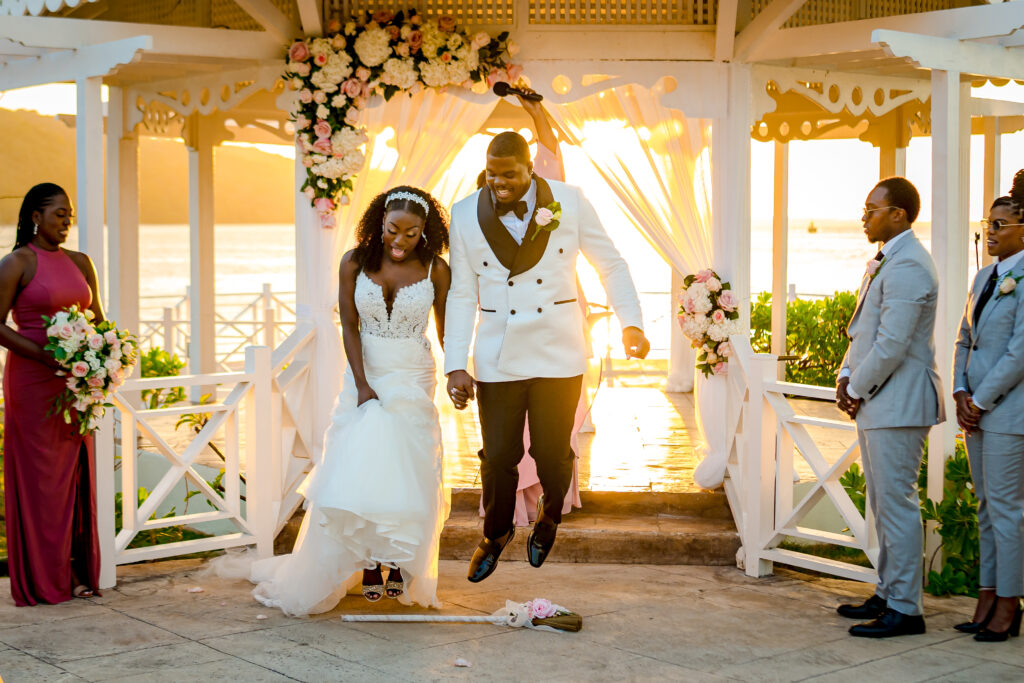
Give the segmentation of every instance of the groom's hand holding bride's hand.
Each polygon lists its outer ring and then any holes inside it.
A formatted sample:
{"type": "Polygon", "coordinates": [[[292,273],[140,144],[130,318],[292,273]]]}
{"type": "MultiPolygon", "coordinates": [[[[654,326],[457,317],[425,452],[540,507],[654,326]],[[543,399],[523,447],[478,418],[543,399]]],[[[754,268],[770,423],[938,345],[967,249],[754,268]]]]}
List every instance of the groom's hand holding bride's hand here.
{"type": "Polygon", "coordinates": [[[474,399],[474,379],[464,370],[455,370],[448,375],[448,394],[454,405],[457,410],[464,410],[468,405],[468,401],[474,399]]]}
{"type": "Polygon", "coordinates": [[[625,353],[627,359],[632,358],[644,359],[650,351],[650,343],[639,328],[635,327],[627,327],[623,330],[622,337],[625,353]]]}

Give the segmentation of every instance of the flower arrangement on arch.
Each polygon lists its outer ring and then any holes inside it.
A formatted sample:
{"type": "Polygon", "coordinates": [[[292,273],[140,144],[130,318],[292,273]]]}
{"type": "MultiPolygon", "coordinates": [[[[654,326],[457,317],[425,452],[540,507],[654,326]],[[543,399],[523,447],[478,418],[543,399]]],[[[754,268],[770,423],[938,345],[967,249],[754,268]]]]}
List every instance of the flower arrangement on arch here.
{"type": "Polygon", "coordinates": [[[317,210],[324,228],[334,227],[333,210],[346,203],[353,188],[353,177],[365,166],[363,147],[368,140],[365,128],[359,126],[360,113],[373,95],[382,95],[386,101],[398,93],[414,94],[425,88],[467,87],[483,93],[497,81],[517,81],[523,68],[506,61],[519,51],[508,39],[508,31],[493,37],[482,31],[471,36],[459,29],[451,15],[427,20],[412,9],[395,13],[387,10],[363,13],[342,25],[337,19],[328,24],[328,36],[295,41],[289,48],[284,76],[290,88],[299,92],[294,117],[295,131],[308,177],[301,189],[317,210]]]}
{"type": "Polygon", "coordinates": [[[47,337],[46,350],[52,353],[65,370],[57,373],[67,377],[66,387],[55,399],[54,409],[69,425],[77,418],[79,433],[86,434],[95,430],[107,407],[113,407],[106,399],[111,392],[122,384],[138,360],[137,339],[126,331],[117,329],[112,320],[92,324],[93,312],[74,305],[51,316],[43,316],[47,337]]]}
{"type": "Polygon", "coordinates": [[[716,272],[710,269],[705,269],[686,277],[678,299],[680,307],[677,318],[683,334],[690,339],[693,347],[699,350],[696,367],[707,376],[714,374],[721,375],[726,373],[728,360],[733,353],[729,337],[743,331],[738,309],[740,301],[727,282],[723,282],[716,272]]]}

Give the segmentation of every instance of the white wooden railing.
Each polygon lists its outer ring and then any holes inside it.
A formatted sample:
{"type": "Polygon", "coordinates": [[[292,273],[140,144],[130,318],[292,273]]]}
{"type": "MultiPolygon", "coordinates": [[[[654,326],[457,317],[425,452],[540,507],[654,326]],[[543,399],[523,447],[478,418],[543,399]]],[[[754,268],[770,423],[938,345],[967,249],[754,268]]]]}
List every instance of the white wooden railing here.
{"type": "Polygon", "coordinates": [[[113,408],[107,411],[96,438],[97,470],[97,505],[102,557],[101,587],[114,586],[117,565],[255,543],[260,556],[272,554],[273,540],[302,500],[296,489],[311,468],[313,451],[311,352],[315,337],[312,325],[303,322],[277,349],[255,345],[245,349],[243,371],[129,380],[112,397],[113,408]],[[215,402],[149,409],[139,408],[138,394],[145,389],[218,385],[215,402]],[[227,521],[233,529],[213,536],[130,549],[129,544],[142,533],[171,526],[187,526],[227,521]],[[174,419],[187,415],[208,414],[210,420],[183,446],[173,447],[159,429],[174,419]],[[198,458],[215,440],[224,458],[223,493],[214,490],[196,468],[198,458]],[[200,494],[212,510],[152,518],[172,504],[180,508],[183,502],[171,496],[182,482],[200,494]],[[152,481],[144,480],[139,457],[148,454],[164,458],[166,470],[152,481]],[[121,529],[115,529],[115,489],[121,489],[121,529]],[[150,492],[140,504],[134,493],[142,486],[150,492]],[[150,451],[141,449],[139,436],[144,437],[150,451]],[[114,476],[120,467],[120,488],[114,476]]]}
{"type": "Polygon", "coordinates": [[[749,576],[768,576],[775,562],[857,580],[876,582],[877,576],[873,569],[796,550],[777,547],[786,537],[807,543],[833,545],[859,549],[875,564],[878,556],[878,545],[871,517],[862,515],[838,480],[860,456],[856,439],[830,464],[809,429],[849,433],[855,431],[854,423],[797,414],[790,397],[835,400],[835,389],[776,381],[777,357],[767,354],[754,354],[746,335],[731,338],[735,353],[729,364],[726,417],[728,460],[725,490],[743,543],[737,561],[749,576]],[[847,528],[845,532],[822,530],[801,525],[806,515],[823,499],[830,500],[847,528]],[[800,455],[814,475],[811,487],[799,500],[794,500],[794,474],[800,455]]]}

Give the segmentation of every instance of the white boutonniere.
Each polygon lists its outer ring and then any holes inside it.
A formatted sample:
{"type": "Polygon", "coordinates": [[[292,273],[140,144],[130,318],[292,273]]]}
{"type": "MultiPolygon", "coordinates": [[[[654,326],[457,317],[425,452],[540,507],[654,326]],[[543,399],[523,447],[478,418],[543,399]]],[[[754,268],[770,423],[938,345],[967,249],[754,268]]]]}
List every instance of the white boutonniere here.
{"type": "Polygon", "coordinates": [[[870,279],[873,280],[877,275],[882,266],[886,261],[888,259],[884,258],[880,261],[872,259],[867,262],[866,271],[870,279]]]}
{"type": "Polygon", "coordinates": [[[1021,279],[1024,279],[1024,275],[1015,277],[1012,273],[1008,273],[1000,280],[997,286],[998,294],[997,298],[1011,294],[1016,290],[1017,284],[1021,279]]]}
{"type": "Polygon", "coordinates": [[[556,201],[549,204],[545,207],[538,208],[534,215],[534,220],[536,224],[536,228],[531,237],[531,241],[535,239],[542,230],[551,232],[559,227],[561,216],[561,207],[559,202],[556,201]]]}

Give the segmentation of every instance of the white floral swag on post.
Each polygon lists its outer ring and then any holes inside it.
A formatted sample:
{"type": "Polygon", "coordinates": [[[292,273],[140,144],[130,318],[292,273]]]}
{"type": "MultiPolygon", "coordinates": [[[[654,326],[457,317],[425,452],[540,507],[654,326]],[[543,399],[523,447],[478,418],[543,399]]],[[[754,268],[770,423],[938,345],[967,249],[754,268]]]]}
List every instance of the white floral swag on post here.
{"type": "Polygon", "coordinates": [[[360,15],[343,24],[333,20],[328,26],[328,36],[297,41],[290,46],[284,76],[291,89],[298,91],[294,122],[302,163],[308,171],[302,190],[319,213],[323,227],[334,227],[334,210],[347,202],[353,187],[353,177],[365,166],[363,147],[367,140],[366,130],[359,126],[360,114],[374,94],[388,99],[399,93],[415,94],[425,87],[443,89],[450,86],[465,87],[482,94],[497,81],[516,81],[523,69],[506,61],[519,51],[508,39],[508,31],[492,37],[483,31],[471,36],[459,30],[452,16],[442,16],[435,20],[425,20],[412,9],[402,12],[381,11],[360,15]]]}
{"type": "Polygon", "coordinates": [[[693,347],[699,350],[696,367],[703,372],[705,376],[725,374],[732,349],[729,337],[743,331],[739,316],[739,300],[728,282],[723,282],[713,270],[707,269],[686,276],[679,298],[678,322],[684,335],[690,339],[693,347]]]}

